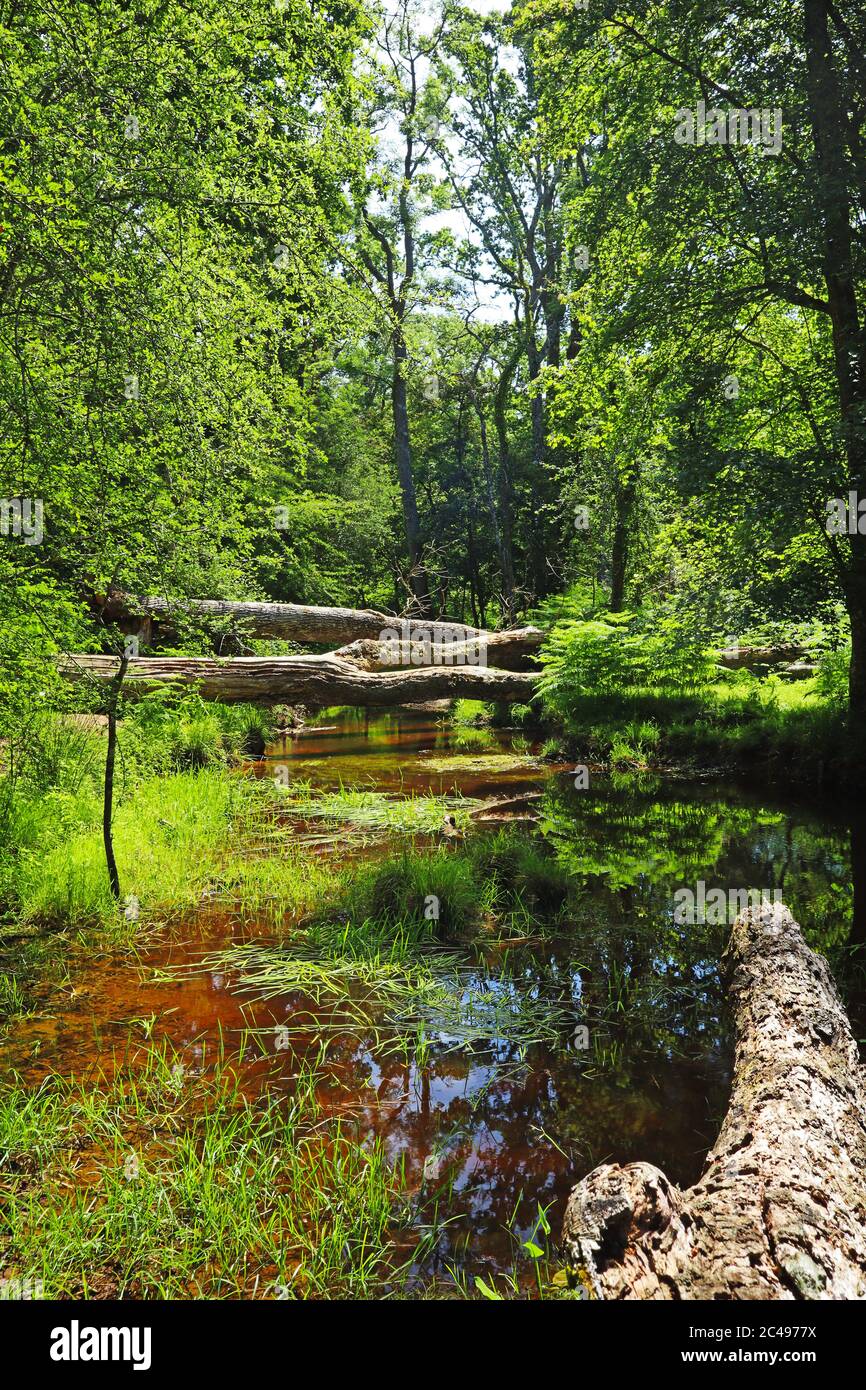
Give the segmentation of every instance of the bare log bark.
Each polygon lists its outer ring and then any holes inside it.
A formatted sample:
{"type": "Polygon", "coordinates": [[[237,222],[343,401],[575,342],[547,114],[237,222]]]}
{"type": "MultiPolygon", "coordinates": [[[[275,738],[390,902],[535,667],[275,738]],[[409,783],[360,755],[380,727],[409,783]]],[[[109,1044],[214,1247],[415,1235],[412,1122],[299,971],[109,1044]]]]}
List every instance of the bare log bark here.
{"type": "Polygon", "coordinates": [[[402,639],[399,627],[394,627],[395,639],[388,641],[362,639],[337,650],[333,655],[356,664],[361,670],[380,671],[435,665],[487,665],[502,670],[524,670],[530,655],[539,648],[544,634],[538,629],[531,627],[500,632],[481,633],[464,641],[443,640],[416,622],[412,627],[414,637],[402,639]]]}
{"type": "MultiPolygon", "coordinates": [[[[472,698],[488,701],[527,702],[532,696],[537,678],[532,674],[477,667],[436,667],[375,673],[367,672],[334,654],[316,656],[217,658],[179,657],[158,657],[130,659],[124,688],[128,694],[169,682],[196,687],[204,699],[265,704],[297,702],[313,708],[343,704],[363,706],[393,705],[443,698],[472,698]]],[[[92,678],[111,680],[117,673],[117,661],[114,657],[88,654],[69,656],[61,661],[61,670],[70,680],[92,678]]]]}
{"type": "Polygon", "coordinates": [[[723,962],[737,1032],[732,1092],[726,1117],[698,1184],[682,1192],[651,1164],[601,1165],[572,1190],[562,1232],[571,1266],[591,1282],[596,1296],[605,1300],[650,1299],[848,1300],[866,1298],[866,1093],[857,1047],[826,961],[807,947],[797,924],[783,904],[749,909],[736,919],[723,962]]]}
{"type": "Polygon", "coordinates": [[[728,669],[746,669],[756,666],[780,665],[794,661],[806,654],[806,649],[799,644],[788,644],[783,646],[762,648],[756,647],[740,647],[729,649],[723,649],[717,653],[714,659],[717,664],[728,669]]]}
{"type": "Polygon", "coordinates": [[[240,626],[252,637],[291,640],[300,643],[326,643],[338,646],[360,640],[384,641],[383,634],[395,633],[398,638],[412,642],[455,643],[497,639],[497,644],[509,659],[531,655],[540,647],[545,635],[539,628],[526,627],[505,633],[490,633],[455,621],[397,617],[373,610],[263,602],[202,599],[172,603],[156,597],[137,598],[116,593],[101,602],[102,615],[107,619],[141,625],[156,621],[168,628],[182,614],[218,621],[227,619],[240,626]]]}

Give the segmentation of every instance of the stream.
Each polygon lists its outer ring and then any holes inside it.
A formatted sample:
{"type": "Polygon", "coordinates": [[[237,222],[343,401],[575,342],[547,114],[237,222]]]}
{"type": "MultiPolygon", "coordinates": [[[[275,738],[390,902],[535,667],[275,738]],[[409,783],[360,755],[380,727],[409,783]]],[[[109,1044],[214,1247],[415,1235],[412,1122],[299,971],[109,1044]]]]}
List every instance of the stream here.
{"type": "MultiPolygon", "coordinates": [[[[367,788],[398,796],[435,793],[509,805],[479,822],[471,834],[495,834],[503,827],[544,840],[580,888],[580,908],[565,928],[513,941],[485,940],[466,954],[473,989],[556,1003],[572,1020],[539,1043],[503,1038],[467,1045],[431,1020],[422,1056],[385,1047],[375,1034],[329,1033],[327,1076],[319,1091],[325,1112],[344,1114],[362,1142],[378,1136],[392,1162],[404,1164],[416,1214],[404,1237],[415,1286],[511,1272],[526,1287],[533,1271],[522,1244],[534,1236],[542,1209],[556,1238],[573,1182],[601,1162],[647,1160],[686,1186],[698,1177],[725,1110],[730,1079],[730,1044],[717,969],[724,928],[675,923],[673,893],[683,885],[780,891],[811,942],[828,953],[850,1010],[855,1036],[866,1037],[863,957],[866,857],[863,817],[844,806],[744,790],[717,779],[591,773],[587,789],[575,786],[574,770],[544,763],[528,741],[508,732],[457,729],[432,713],[343,711],[323,714],[315,727],[272,744],[251,771],[266,778],[285,765],[293,778],[320,789],[367,788]],[[415,1246],[436,1213],[437,1239],[415,1246]]],[[[273,925],[208,904],[146,945],[138,961],[120,952],[77,964],[71,986],[41,1015],[28,1018],[4,1044],[0,1060],[33,1086],[51,1071],[87,1077],[120,1062],[145,1039],[170,1042],[192,1069],[204,1067],[220,1045],[229,1058],[252,1027],[265,1041],[262,1056],[245,1061],[250,1084],[291,1089],[300,1064],[321,1054],[315,1002],[290,993],[259,1002],[240,992],[231,971],[201,968],[202,956],[241,942],[274,941],[273,925]],[[310,1023],[280,1049],[279,1025],[299,1015],[310,1023]]],[[[339,858],[391,854],[406,837],[390,832],[361,847],[341,843],[340,829],[309,852],[339,858]]]]}

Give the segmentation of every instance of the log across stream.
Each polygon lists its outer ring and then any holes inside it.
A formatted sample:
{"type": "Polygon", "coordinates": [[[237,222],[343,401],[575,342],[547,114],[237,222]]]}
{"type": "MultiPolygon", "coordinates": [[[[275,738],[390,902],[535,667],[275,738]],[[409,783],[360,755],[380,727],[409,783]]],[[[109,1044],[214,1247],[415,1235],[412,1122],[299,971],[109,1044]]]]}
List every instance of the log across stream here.
{"type": "MultiPolygon", "coordinates": [[[[526,703],[534,693],[536,677],[530,673],[487,668],[481,665],[439,665],[413,669],[370,670],[338,654],[273,657],[260,656],[221,658],[153,656],[129,660],[124,690],[127,695],[168,683],[195,688],[204,699],[262,704],[299,703],[316,709],[339,704],[374,707],[416,703],[439,699],[469,698],[495,702],[526,703]]],[[[111,681],[116,675],[119,659],[107,656],[83,654],[62,659],[62,671],[71,680],[111,681]]]]}

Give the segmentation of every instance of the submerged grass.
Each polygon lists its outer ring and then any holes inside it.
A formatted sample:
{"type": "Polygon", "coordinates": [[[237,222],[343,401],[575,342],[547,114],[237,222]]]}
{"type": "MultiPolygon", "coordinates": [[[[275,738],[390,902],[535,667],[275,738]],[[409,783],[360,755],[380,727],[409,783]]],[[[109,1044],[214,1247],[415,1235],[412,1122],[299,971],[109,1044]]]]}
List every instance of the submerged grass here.
{"type": "Polygon", "coordinates": [[[446,814],[453,815],[458,828],[465,830],[469,824],[469,803],[462,797],[409,794],[398,798],[373,790],[341,788],[335,791],[315,791],[307,784],[296,784],[284,789],[276,787],[280,805],[297,818],[341,824],[352,829],[390,833],[431,834],[441,829],[446,814]]]}
{"type": "Polygon", "coordinates": [[[239,989],[259,999],[296,994],[287,1030],[302,1032],[313,1026],[327,1033],[350,1033],[383,1051],[425,1051],[432,1041],[446,1049],[489,1048],[500,1043],[522,1048],[541,1042],[555,1046],[567,1040],[575,1026],[574,1007],[556,992],[525,985],[500,957],[493,972],[484,965],[483,950],[489,942],[501,948],[530,928],[537,935],[540,917],[550,926],[559,922],[568,899],[568,874],[550,855],[519,835],[504,833],[459,847],[405,851],[395,859],[355,867],[332,886],[330,898],[281,946],[242,945],[206,958],[203,968],[233,971],[239,989]]]}
{"type": "Polygon", "coordinates": [[[575,1010],[556,997],[543,995],[534,985],[527,988],[500,967],[494,977],[465,955],[413,947],[408,933],[400,930],[377,948],[383,937],[375,923],[363,922],[352,935],[331,941],[329,948],[238,946],[205,958],[204,968],[233,972],[238,990],[261,1001],[293,994],[308,1002],[296,1001],[286,1023],[279,1026],[288,1038],[314,1030],[323,1036],[353,1037],[381,1057],[395,1054],[424,1063],[433,1047],[439,1056],[452,1051],[487,1050],[504,1045],[523,1050],[539,1042],[551,1047],[566,1046],[575,1028],[575,1010]]]}
{"type": "Polygon", "coordinates": [[[428,756],[423,759],[423,770],[441,773],[508,773],[534,769],[537,765],[537,759],[528,753],[502,750],[495,752],[476,753],[459,752],[449,755],[438,755],[428,756]]]}
{"type": "Polygon", "coordinates": [[[0,1090],[0,1153],[4,1178],[0,1194],[0,1276],[41,1284],[44,1297],[218,1298],[235,1297],[364,1297],[401,1284],[392,1238],[408,1210],[403,1169],[388,1167],[380,1144],[360,1145],[351,1122],[323,1118],[316,1096],[317,1071],[303,1068],[291,1099],[248,1099],[235,1072],[218,1059],[212,1075],[192,1075],[171,1051],[154,1048],[135,1071],[83,1085],[52,1077],[35,1092],[22,1092],[13,1085],[0,1090]]]}

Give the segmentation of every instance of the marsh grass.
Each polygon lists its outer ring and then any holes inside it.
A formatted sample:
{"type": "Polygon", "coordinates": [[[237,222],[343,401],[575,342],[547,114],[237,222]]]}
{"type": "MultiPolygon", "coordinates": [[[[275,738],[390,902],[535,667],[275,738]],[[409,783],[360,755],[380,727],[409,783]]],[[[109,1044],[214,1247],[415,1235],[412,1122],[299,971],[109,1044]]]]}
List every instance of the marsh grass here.
{"type": "MultiPolygon", "coordinates": [[[[123,892],[140,900],[143,912],[180,911],[195,903],[230,838],[253,803],[242,778],[229,776],[225,769],[249,747],[262,745],[271,728],[267,714],[252,707],[207,705],[196,697],[145,697],[125,711],[120,726],[113,829],[123,892]]],[[[118,916],[108,888],[101,828],[105,733],[87,719],[48,714],[35,721],[7,774],[0,779],[0,920],[51,928],[112,925],[118,916]]]]}
{"type": "Polygon", "coordinates": [[[331,885],[331,896],[279,946],[243,945],[204,959],[202,968],[232,971],[239,990],[260,1000],[297,995],[286,1027],[300,1033],[313,1026],[324,1034],[351,1034],[382,1051],[423,1051],[433,1039],[443,1049],[490,1048],[501,1043],[523,1049],[540,1042],[559,1046],[575,1026],[574,1009],[556,994],[522,982],[519,971],[509,971],[507,948],[512,935],[524,940],[527,929],[537,936],[540,916],[552,927],[561,921],[568,899],[568,874],[553,858],[521,836],[502,832],[485,840],[469,841],[458,849],[408,850],[383,862],[356,866],[331,885]],[[507,951],[492,972],[485,966],[483,951],[488,942],[507,951]]]}
{"type": "Polygon", "coordinates": [[[337,823],[354,831],[408,834],[431,834],[441,830],[445,814],[453,814],[458,827],[464,831],[469,825],[469,803],[464,797],[409,794],[397,798],[374,790],[343,788],[333,791],[315,791],[307,784],[296,784],[286,788],[275,787],[278,805],[299,819],[337,823]]]}
{"type": "Polygon", "coordinates": [[[761,677],[749,672],[698,671],[690,686],[664,688],[664,684],[598,691],[569,679],[567,672],[553,664],[546,670],[541,687],[546,709],[561,720],[558,750],[608,764],[612,768],[639,770],[690,761],[768,772],[790,783],[825,777],[846,782],[848,751],[844,702],[823,667],[816,678],[790,682],[773,675],[761,677]]]}
{"type": "Polygon", "coordinates": [[[471,1279],[465,1270],[454,1265],[446,1266],[454,1292],[465,1300],[511,1301],[532,1296],[545,1299],[562,1298],[585,1299],[592,1296],[589,1287],[584,1288],[577,1280],[570,1280],[568,1272],[562,1269],[552,1236],[549,1214],[552,1203],[545,1207],[537,1202],[535,1217],[528,1234],[524,1236],[517,1229],[518,1212],[525,1196],[522,1192],[506,1225],[512,1248],[511,1267],[487,1278],[477,1273],[471,1279]],[[571,1282],[578,1284],[576,1289],[569,1288],[571,1282]]]}
{"type": "Polygon", "coordinates": [[[451,739],[451,744],[454,750],[458,752],[485,750],[495,750],[498,746],[497,738],[495,732],[487,727],[477,727],[470,725],[455,725],[451,739]]]}
{"type": "Polygon", "coordinates": [[[169,1049],[151,1049],[136,1068],[83,1085],[53,1077],[34,1092],[9,1086],[0,1091],[0,1152],[4,1174],[0,1198],[0,1274],[43,1280],[45,1297],[219,1298],[236,1297],[363,1297],[399,1286],[405,1275],[396,1258],[395,1233],[408,1216],[408,1199],[402,1166],[388,1167],[380,1144],[360,1144],[352,1121],[324,1118],[317,1099],[318,1072],[302,1067],[292,1098],[247,1097],[236,1070],[217,1057],[209,1075],[192,1075],[169,1049]]]}
{"type": "Polygon", "coordinates": [[[448,719],[441,721],[445,724],[452,723],[459,727],[481,727],[490,723],[491,715],[491,706],[484,701],[471,699],[458,699],[454,704],[451,714],[448,719]]]}
{"type": "Polygon", "coordinates": [[[436,754],[424,757],[422,764],[424,770],[439,773],[506,773],[530,770],[537,766],[537,759],[528,753],[500,749],[494,752],[489,751],[478,753],[456,751],[450,754],[436,754]]]}
{"type": "Polygon", "coordinates": [[[353,939],[336,937],[328,950],[311,946],[238,946],[210,955],[201,963],[204,969],[232,972],[237,990],[259,1001],[296,996],[284,1025],[287,1037],[308,1035],[312,1029],[324,1038],[353,1039],[382,1057],[396,1054],[424,1065],[434,1048],[438,1056],[461,1051],[486,1051],[504,1046],[524,1051],[534,1045],[565,1046],[575,1023],[574,1010],[555,997],[542,994],[534,984],[527,987],[501,968],[492,976],[465,955],[410,946],[411,934],[399,930],[385,943],[375,924],[360,923],[353,939]]]}
{"type": "Polygon", "coordinates": [[[245,756],[259,756],[277,731],[269,710],[246,704],[227,705],[216,702],[206,702],[193,693],[174,694],[156,691],[144,695],[128,706],[121,727],[120,744],[129,761],[149,774],[187,771],[237,762],[245,756]]]}
{"type": "MultiPolygon", "coordinates": [[[[117,808],[114,817],[114,841],[123,895],[135,895],[143,915],[176,913],[195,905],[215,876],[223,850],[244,814],[245,802],[242,782],[216,770],[206,769],[196,773],[153,778],[139,784],[117,808]]],[[[86,927],[116,922],[119,912],[109,890],[97,804],[88,824],[76,817],[65,834],[56,826],[47,844],[28,846],[19,852],[12,890],[17,920],[52,927],[86,927]]]]}

